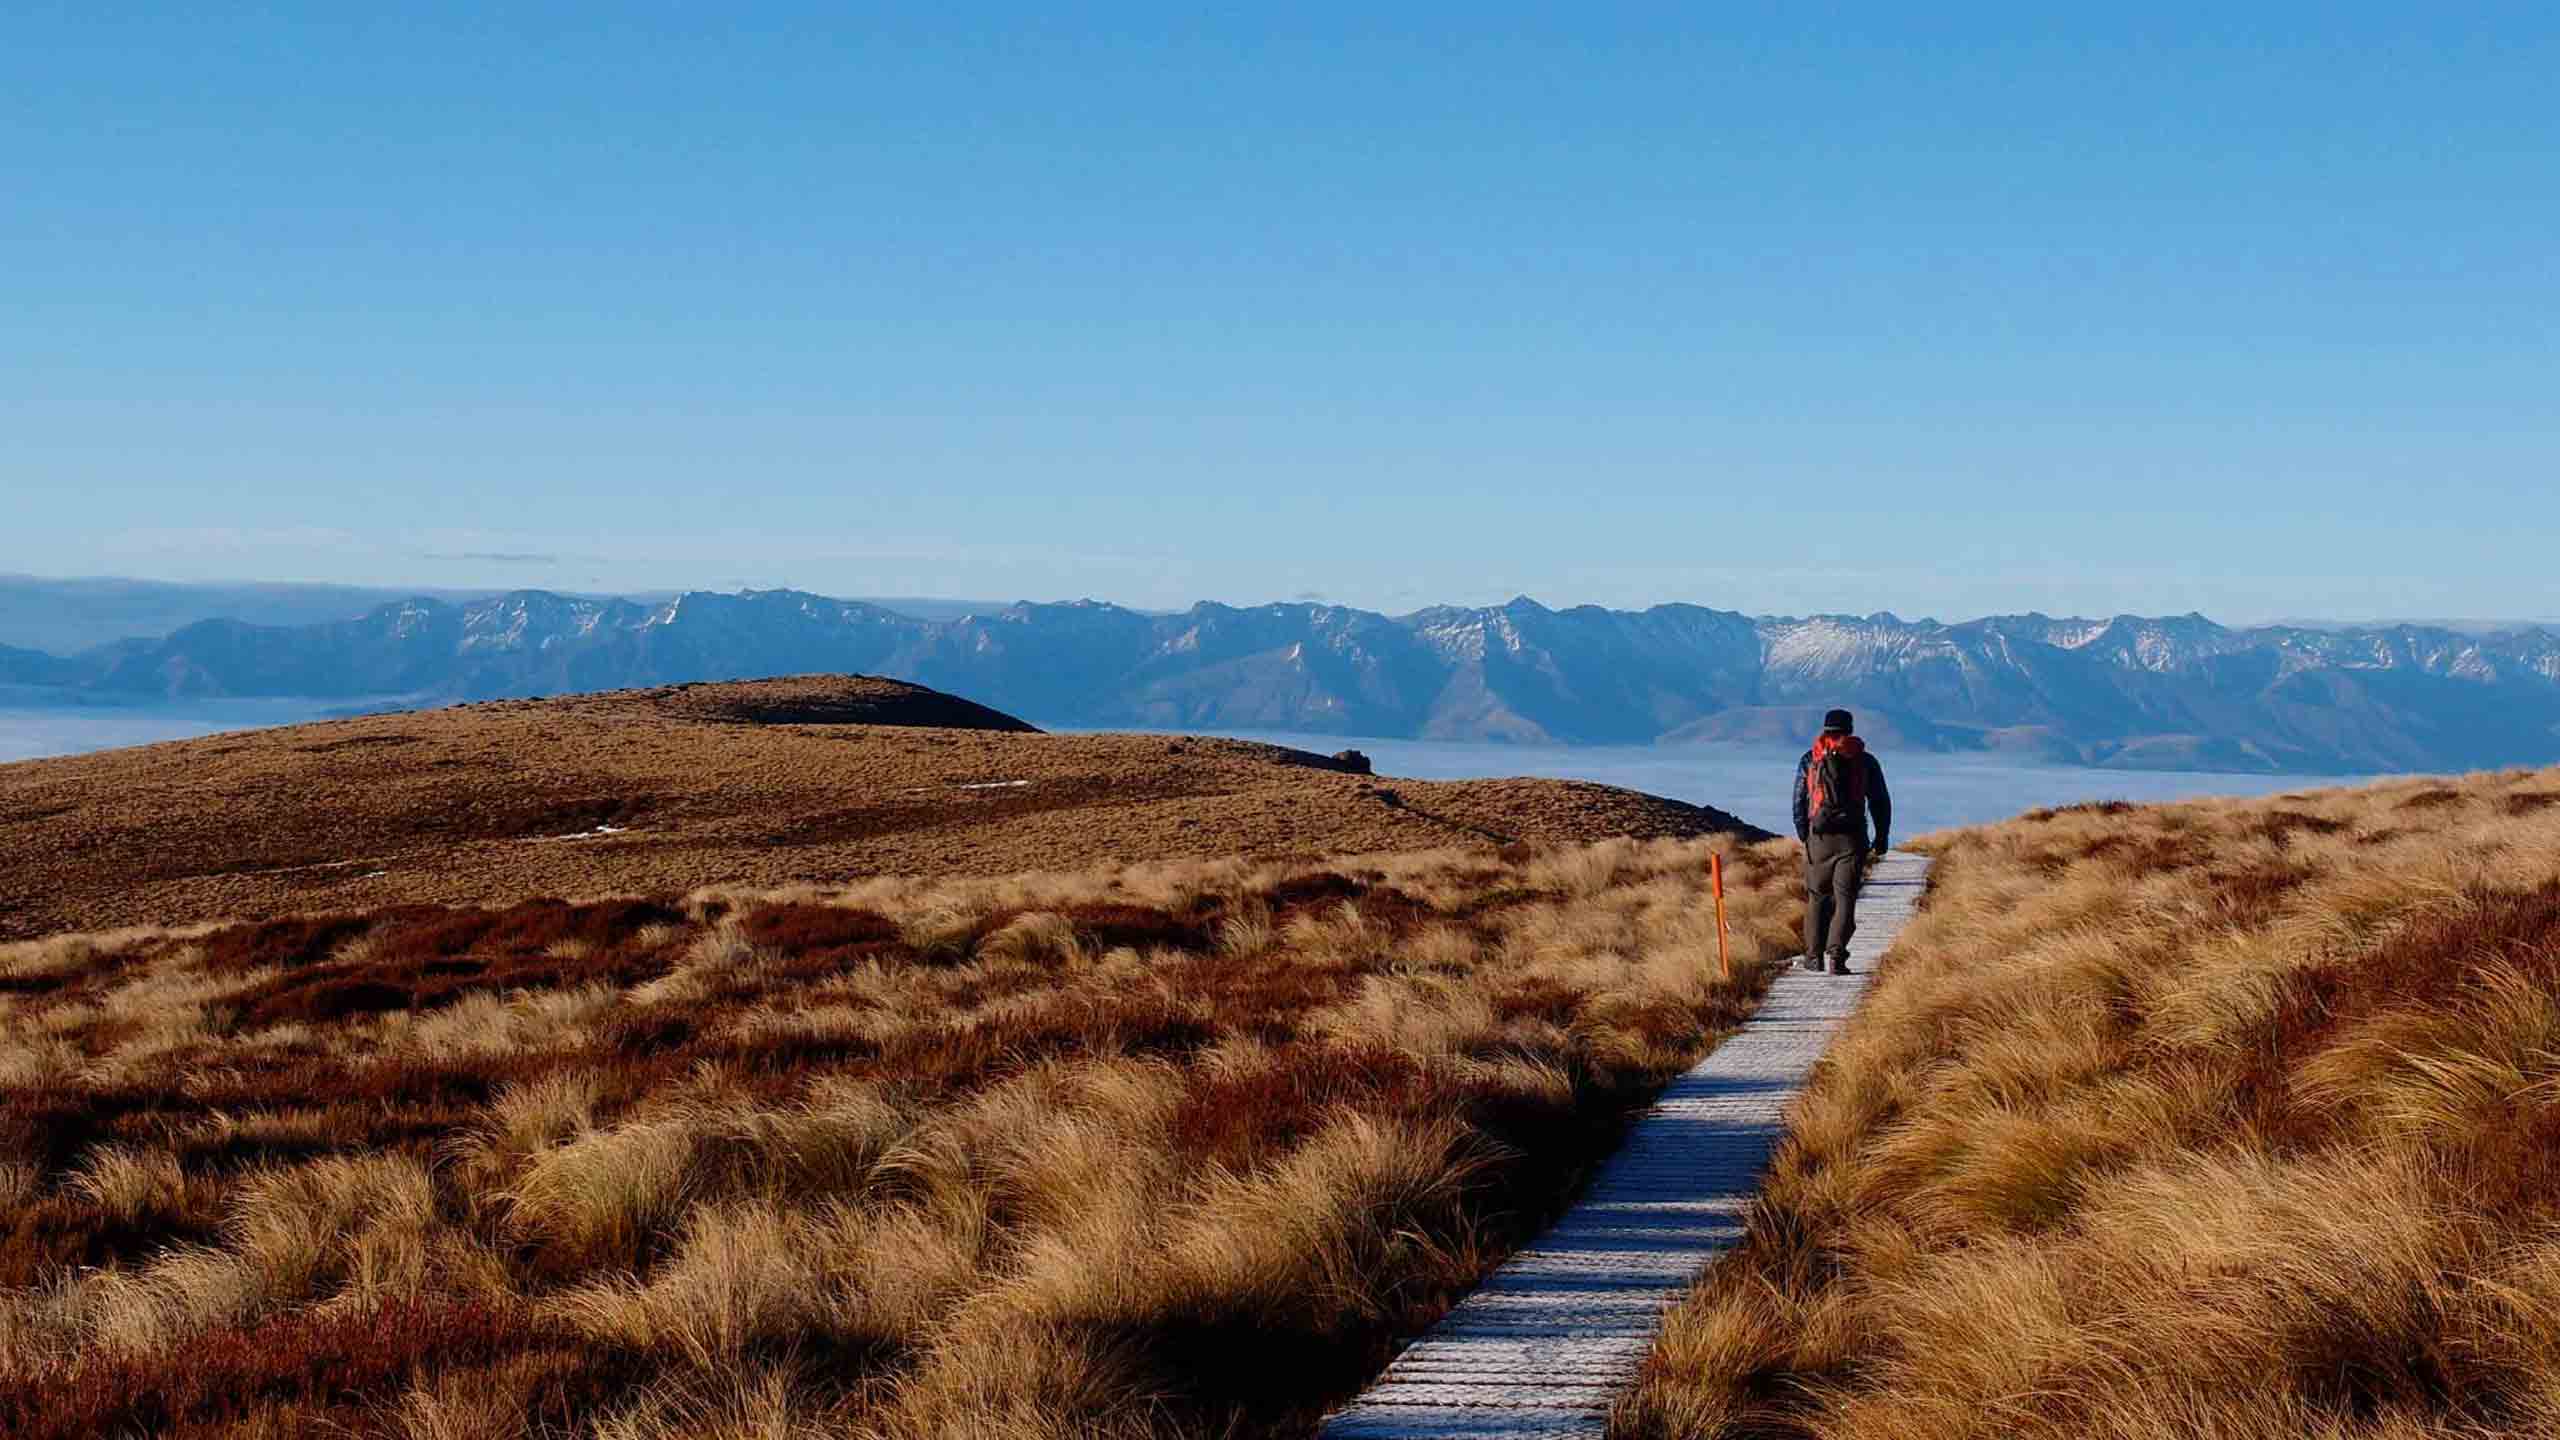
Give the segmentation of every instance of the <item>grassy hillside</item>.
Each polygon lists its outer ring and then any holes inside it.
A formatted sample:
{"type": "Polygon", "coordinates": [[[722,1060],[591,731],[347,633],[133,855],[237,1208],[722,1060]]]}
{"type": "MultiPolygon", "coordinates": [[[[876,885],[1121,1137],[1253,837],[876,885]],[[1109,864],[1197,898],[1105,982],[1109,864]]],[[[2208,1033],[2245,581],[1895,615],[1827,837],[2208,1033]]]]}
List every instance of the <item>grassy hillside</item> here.
{"type": "Polygon", "coordinates": [[[446,1440],[547,1436],[1237,1436],[1301,1433],[1561,1205],[1656,1086],[1744,1014],[1797,920],[1790,846],[1622,840],[1553,850],[1451,851],[1312,869],[1242,861],[652,900],[389,911],[29,941],[0,948],[0,1425],[15,1440],[340,1434],[446,1440]],[[1734,860],[1738,981],[1719,982],[1702,873],[1711,844],[1734,860]]]}
{"type": "Polygon", "coordinates": [[[1551,780],[1377,781],[1281,746],[1157,735],[1050,735],[935,690],[855,676],[819,676],[477,705],[284,728],[0,766],[1,940],[72,930],[428,903],[494,904],[536,894],[681,893],[710,883],[776,886],[847,874],[991,875],[1086,866],[1102,855],[1124,862],[1244,854],[1270,857],[1418,851],[1453,845],[1760,833],[1722,812],[1604,786],[1551,780]]]}
{"type": "Polygon", "coordinates": [[[1743,1247],[1674,1314],[1642,1388],[1618,1413],[1617,1437],[2370,1437],[2374,1440],[2560,1433],[2560,774],[2546,772],[2158,809],[2080,808],[1941,838],[1931,898],[1799,1108],[1743,1247]]]}

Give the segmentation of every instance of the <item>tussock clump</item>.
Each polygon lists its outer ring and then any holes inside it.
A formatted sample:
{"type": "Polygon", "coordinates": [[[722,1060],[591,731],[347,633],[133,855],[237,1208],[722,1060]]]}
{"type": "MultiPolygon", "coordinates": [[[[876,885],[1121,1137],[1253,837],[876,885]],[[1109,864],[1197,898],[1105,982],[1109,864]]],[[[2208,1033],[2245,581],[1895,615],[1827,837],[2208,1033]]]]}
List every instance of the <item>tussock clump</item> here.
{"type": "Polygon", "coordinates": [[[1744,1242],[1672,1316],[1639,1389],[1614,1416],[1619,1437],[2389,1437],[2560,1434],[2560,811],[2539,805],[2550,776],[2507,775],[2163,808],[2077,807],[1923,842],[1941,855],[1929,900],[1798,1106],[1744,1242]]]}
{"type": "Polygon", "coordinates": [[[1231,860],[975,877],[474,910],[443,906],[37,942],[0,955],[0,1435],[776,1436],[1242,1436],[1302,1433],[1563,1205],[1656,1087],[1744,1014],[1799,919],[1785,847],[1663,840],[1521,854],[1437,851],[1336,862],[1231,860]],[[1704,884],[1709,844],[1726,845],[1739,973],[1718,978],[1704,884]]]}

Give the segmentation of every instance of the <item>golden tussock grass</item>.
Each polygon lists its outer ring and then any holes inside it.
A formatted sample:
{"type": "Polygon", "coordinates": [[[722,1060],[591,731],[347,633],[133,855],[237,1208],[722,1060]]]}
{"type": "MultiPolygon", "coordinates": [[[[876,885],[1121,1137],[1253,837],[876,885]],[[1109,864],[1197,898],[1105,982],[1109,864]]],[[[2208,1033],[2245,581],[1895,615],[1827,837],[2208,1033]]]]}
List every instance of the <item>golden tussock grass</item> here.
{"type": "Polygon", "coordinates": [[[1617,1437],[2364,1437],[2379,1440],[2560,1433],[2560,805],[2560,778],[2545,772],[2158,808],[2078,807],[1924,841],[1940,857],[1928,901],[1799,1103],[1741,1248],[1710,1272],[1671,1318],[1640,1386],[1613,1418],[1617,1437]]]}
{"type": "Polygon", "coordinates": [[[1240,1436],[1301,1433],[1565,1204],[1656,1087],[1744,1015],[1798,918],[1789,847],[1623,840],[1563,850],[1446,851],[1304,865],[1226,860],[940,881],[904,880],[480,909],[433,906],[0,946],[0,1432],[27,1440],[108,1434],[651,1437],[1240,1436]],[[1733,872],[1738,978],[1719,980],[1703,869],[1718,845],[1733,872]]]}

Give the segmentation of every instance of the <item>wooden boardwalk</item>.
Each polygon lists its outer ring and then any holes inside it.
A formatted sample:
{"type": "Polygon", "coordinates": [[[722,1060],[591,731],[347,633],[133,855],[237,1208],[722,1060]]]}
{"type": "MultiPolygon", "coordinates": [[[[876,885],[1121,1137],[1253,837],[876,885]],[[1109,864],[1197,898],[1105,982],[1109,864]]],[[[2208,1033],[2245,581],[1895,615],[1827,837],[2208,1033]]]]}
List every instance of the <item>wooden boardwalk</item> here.
{"type": "Polygon", "coordinates": [[[1456,1437],[1600,1437],[1609,1411],[1651,1348],[1662,1315],[1719,1252],[1739,1240],[1746,1208],[1768,1156],[1784,1130],[1784,1108],[1859,998],[1878,959],[1916,908],[1929,861],[1897,852],[1872,867],[1861,900],[1850,978],[1786,971],[1750,1022],[1669,1086],[1571,1211],[1400,1355],[1372,1388],[1326,1423],[1327,1440],[1439,1440],[1456,1437]]]}

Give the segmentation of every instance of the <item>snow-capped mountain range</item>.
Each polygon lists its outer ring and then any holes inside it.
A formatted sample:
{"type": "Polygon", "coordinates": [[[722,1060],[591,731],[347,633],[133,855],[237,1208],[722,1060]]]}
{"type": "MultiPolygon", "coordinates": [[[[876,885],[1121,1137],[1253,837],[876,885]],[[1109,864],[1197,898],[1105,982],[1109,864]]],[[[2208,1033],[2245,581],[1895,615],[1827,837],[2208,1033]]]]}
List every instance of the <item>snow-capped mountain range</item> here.
{"type": "Polygon", "coordinates": [[[2484,635],[2426,626],[2225,628],[2199,616],[2093,620],[2021,615],[1950,624],[1890,616],[1757,617],[1687,605],[1552,610],[1524,597],[1495,607],[1437,607],[1398,617],[1324,604],[1202,605],[1168,616],[1093,602],[1018,605],[941,620],[796,591],[692,592],[653,604],[522,591],[459,604],[427,598],[384,604],[350,621],[289,627],[206,620],[154,641],[126,641],[69,658],[0,648],[0,682],[127,694],[481,699],[819,671],[869,672],[925,683],[1050,725],[1283,730],[1354,735],[1622,744],[1802,738],[1825,706],[1854,706],[1879,742],[1936,749],[1996,749],[2115,766],[2330,772],[2465,768],[2560,761],[2560,637],[2535,626],[2484,635]]]}

